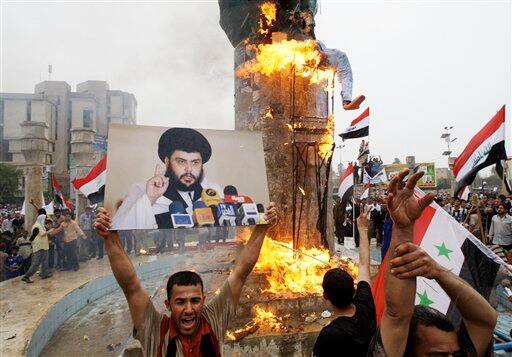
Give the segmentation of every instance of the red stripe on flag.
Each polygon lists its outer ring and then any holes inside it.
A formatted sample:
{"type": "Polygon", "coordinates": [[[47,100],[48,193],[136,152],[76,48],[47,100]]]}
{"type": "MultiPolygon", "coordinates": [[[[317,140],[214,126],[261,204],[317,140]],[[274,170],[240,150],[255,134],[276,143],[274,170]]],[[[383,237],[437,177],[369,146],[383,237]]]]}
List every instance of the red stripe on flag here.
{"type": "MultiPolygon", "coordinates": [[[[379,325],[384,311],[385,304],[384,281],[387,263],[387,259],[384,259],[375,278],[372,283],[372,292],[376,309],[377,324],[379,325]]],[[[419,219],[415,223],[413,229],[413,243],[419,246],[436,212],[435,208],[429,205],[423,212],[419,219]]]]}
{"type": "Polygon", "coordinates": [[[436,212],[435,208],[431,206],[425,207],[425,209],[419,219],[415,223],[413,229],[413,243],[419,246],[436,212]]]}
{"type": "Polygon", "coordinates": [[[351,122],[351,126],[354,126],[358,123],[364,119],[369,116],[369,108],[367,108],[364,112],[351,122]]]}
{"type": "Polygon", "coordinates": [[[348,176],[353,174],[353,166],[350,162],[347,168],[344,172],[342,176],[340,177],[339,184],[341,184],[348,176]]]}
{"type": "Polygon", "coordinates": [[[374,301],[376,313],[377,325],[379,325],[384,311],[385,303],[385,297],[384,290],[385,292],[384,286],[385,287],[384,281],[387,263],[387,259],[384,259],[379,269],[379,270],[372,283],[372,293],[374,301]]]}
{"type": "Polygon", "coordinates": [[[471,157],[477,148],[495,132],[501,125],[505,120],[505,106],[503,106],[489,122],[474,136],[465,148],[463,152],[455,160],[453,170],[454,176],[457,177],[459,172],[466,163],[471,157]]]}
{"type": "Polygon", "coordinates": [[[80,189],[83,185],[93,180],[98,176],[104,171],[106,170],[107,160],[107,156],[105,155],[98,163],[95,167],[93,167],[86,177],[82,178],[76,178],[76,179],[72,181],[73,185],[76,189],[80,189]]]}
{"type": "Polygon", "coordinates": [[[52,175],[52,181],[53,187],[55,190],[59,190],[60,192],[61,188],[59,184],[56,179],[56,176],[54,175],[52,175]]]}

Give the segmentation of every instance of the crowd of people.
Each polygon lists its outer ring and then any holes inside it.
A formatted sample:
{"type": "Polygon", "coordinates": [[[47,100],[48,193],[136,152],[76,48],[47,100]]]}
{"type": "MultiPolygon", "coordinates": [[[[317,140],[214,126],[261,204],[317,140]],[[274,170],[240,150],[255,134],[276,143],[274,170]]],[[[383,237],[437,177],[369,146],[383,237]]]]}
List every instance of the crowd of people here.
{"type": "MultiPolygon", "coordinates": [[[[512,197],[482,194],[467,201],[445,195],[417,197],[412,193],[422,172],[415,173],[405,182],[406,170],[391,180],[384,196],[364,199],[343,208],[341,202],[336,202],[335,221],[342,224],[336,226],[336,235],[357,232],[359,251],[359,269],[357,286],[349,273],[339,268],[328,270],[323,279],[324,298],[332,304],[333,320],[319,332],[312,356],[329,356],[342,345],[348,356],[428,356],[432,355],[473,356],[490,356],[492,352],[493,331],[497,320],[497,313],[485,298],[452,272],[442,267],[424,251],[412,242],[412,227],[423,211],[434,200],[459,222],[480,237],[499,248],[510,257],[512,223],[510,214],[512,197]],[[457,328],[447,316],[431,307],[415,305],[416,277],[433,280],[442,287],[460,313],[462,324],[457,328]],[[370,241],[375,237],[388,255],[384,284],[385,307],[378,327],[374,299],[370,286],[370,241]],[[352,214],[357,218],[353,227],[352,214]]],[[[57,210],[51,215],[39,208],[37,220],[28,232],[23,229],[23,216],[18,213],[3,212],[0,223],[2,228],[1,250],[6,279],[22,275],[27,284],[39,268],[42,279],[51,278],[53,269],[78,270],[80,259],[102,258],[105,250],[115,277],[127,299],[137,338],[146,354],[183,355],[184,348],[188,355],[221,355],[221,345],[229,322],[234,316],[244,283],[256,263],[266,233],[277,221],[277,211],[272,203],[267,209],[269,225],[257,226],[236,260],[235,266],[217,296],[206,304],[202,278],[192,270],[174,273],[168,280],[166,306],[171,315],[156,310],[137,276],[129,255],[133,248],[137,249],[135,232],[112,232],[110,214],[100,207],[97,214],[89,207],[76,222],[70,210],[57,210]]],[[[174,242],[180,245],[178,236],[162,236],[159,230],[154,238],[158,250],[174,249],[174,242]]],[[[204,238],[221,240],[226,238],[221,231],[216,236],[204,238]]]]}
{"type": "MultiPolygon", "coordinates": [[[[498,314],[485,298],[458,276],[440,265],[417,245],[413,243],[413,226],[424,210],[435,198],[431,193],[421,198],[414,196],[414,189],[423,172],[413,174],[405,184],[404,180],[409,170],[405,170],[390,181],[386,200],[387,212],[393,224],[383,287],[385,305],[378,327],[376,306],[370,286],[370,239],[371,213],[377,204],[383,206],[382,202],[370,201],[356,205],[353,210],[356,214],[359,237],[359,269],[357,286],[349,272],[337,267],[327,271],[323,278],[323,296],[332,306],[332,321],[320,331],[313,349],[312,357],[331,356],[342,351],[343,355],[358,356],[492,356],[493,334],[498,314]],[[416,277],[434,281],[445,291],[460,314],[462,322],[458,327],[443,313],[429,306],[415,305],[416,277]]],[[[125,294],[134,326],[134,335],[140,342],[145,355],[161,355],[220,356],[227,326],[234,317],[245,282],[257,261],[267,230],[277,223],[277,211],[272,204],[267,210],[268,226],[257,226],[240,253],[230,274],[214,298],[206,303],[202,278],[195,271],[179,271],[170,276],[167,282],[166,312],[158,310],[142,285],[130,260],[122,247],[119,233],[111,230],[111,219],[108,211],[100,209],[95,225],[98,233],[104,238],[106,249],[114,276],[125,294]]]]}
{"type": "MultiPolygon", "coordinates": [[[[85,211],[75,220],[74,214],[68,209],[55,208],[53,212],[48,213],[43,209],[38,209],[38,220],[26,231],[24,227],[24,219],[20,207],[13,205],[3,205],[0,209],[0,281],[17,277],[23,276],[22,280],[28,283],[33,281],[30,278],[40,269],[40,276],[44,279],[51,277],[54,270],[79,270],[80,264],[94,258],[103,260],[104,254],[104,243],[102,238],[97,235],[93,227],[96,211],[93,207],[86,207],[85,211]]],[[[169,230],[133,231],[120,231],[120,242],[127,253],[136,256],[145,253],[158,254],[178,252],[183,253],[185,249],[187,230],[169,230]]],[[[218,227],[214,229],[199,229],[197,247],[202,250],[206,250],[206,243],[216,242],[221,243],[231,238],[227,227],[218,227]]]]}
{"type": "MultiPolygon", "coordinates": [[[[476,193],[470,194],[467,200],[451,196],[446,193],[438,193],[435,197],[435,201],[456,220],[465,227],[504,260],[512,263],[512,195],[507,196],[493,192],[480,194],[476,193]]],[[[341,202],[340,198],[336,196],[333,210],[335,231],[338,243],[343,245],[345,237],[355,237],[356,246],[359,246],[359,233],[357,229],[357,223],[353,217],[359,215],[359,204],[369,211],[369,225],[368,234],[370,238],[376,239],[377,245],[381,247],[381,256],[384,257],[389,247],[393,223],[388,211],[386,194],[367,197],[361,200],[356,199],[356,207],[351,203],[341,202]]]]}
{"type": "Polygon", "coordinates": [[[103,241],[93,231],[94,213],[91,207],[87,208],[77,223],[71,210],[56,208],[49,215],[44,208],[37,209],[38,216],[36,222],[26,231],[24,227],[24,218],[19,207],[3,207],[0,220],[1,228],[0,251],[1,272],[0,279],[4,280],[23,275],[22,280],[28,283],[32,282],[31,278],[40,267],[41,278],[45,279],[51,277],[54,270],[78,270],[80,261],[85,261],[95,257],[99,259],[103,258],[103,241]]]}

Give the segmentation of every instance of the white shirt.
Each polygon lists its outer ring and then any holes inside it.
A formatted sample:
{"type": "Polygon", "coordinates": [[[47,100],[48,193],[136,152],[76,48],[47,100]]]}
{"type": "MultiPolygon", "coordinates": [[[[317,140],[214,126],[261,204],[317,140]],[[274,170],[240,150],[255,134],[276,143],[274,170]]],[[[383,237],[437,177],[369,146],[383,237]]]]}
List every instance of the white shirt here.
{"type": "MultiPolygon", "coordinates": [[[[158,229],[158,225],[154,215],[169,212],[169,206],[173,201],[163,195],[157,199],[152,206],[146,191],[146,182],[133,184],[129,193],[115,214],[112,220],[112,229],[117,230],[148,229],[158,229]]],[[[193,214],[193,200],[199,199],[190,195],[188,191],[177,191],[188,205],[186,208],[188,214],[193,214]]],[[[200,184],[205,189],[210,188],[216,190],[222,198],[223,192],[218,184],[209,183],[205,178],[200,184]]]]}
{"type": "Polygon", "coordinates": [[[2,223],[2,231],[4,232],[8,231],[12,233],[13,233],[12,219],[7,219],[6,217],[2,223]]]}
{"type": "Polygon", "coordinates": [[[502,218],[497,214],[492,217],[491,225],[489,231],[489,236],[492,240],[492,244],[503,245],[508,245],[512,244],[512,216],[505,214],[502,218]]]}

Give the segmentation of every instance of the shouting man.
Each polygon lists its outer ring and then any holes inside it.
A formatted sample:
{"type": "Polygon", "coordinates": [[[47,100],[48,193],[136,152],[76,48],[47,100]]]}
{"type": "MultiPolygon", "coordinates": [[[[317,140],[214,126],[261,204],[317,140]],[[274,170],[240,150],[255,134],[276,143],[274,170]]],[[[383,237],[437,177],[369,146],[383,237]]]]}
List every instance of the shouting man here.
{"type": "Polygon", "coordinates": [[[165,166],[165,172],[161,172],[160,165],[157,165],[153,176],[145,182],[134,184],[113,218],[112,224],[114,229],[167,229],[172,228],[171,219],[170,204],[176,201],[180,202],[189,215],[193,213],[193,203],[200,199],[203,189],[211,188],[221,194],[221,190],[219,185],[208,183],[204,176],[204,165],[210,159],[212,152],[211,146],[206,138],[196,130],[188,128],[172,128],[167,130],[160,136],[158,147],[158,156],[165,166]]]}
{"type": "Polygon", "coordinates": [[[243,285],[256,263],[268,228],[277,222],[277,214],[272,202],[267,210],[266,220],[270,224],[256,226],[250,238],[241,252],[230,275],[220,289],[220,293],[207,303],[205,303],[204,287],[201,277],[195,272],[183,271],[172,274],[167,283],[167,299],[165,303],[170,315],[165,314],[156,310],[147,292],[143,287],[129,258],[126,254],[120,242],[119,235],[116,231],[109,231],[111,224],[110,216],[105,209],[100,207],[95,224],[96,231],[105,240],[105,246],[113,273],[124,293],[128,303],[137,338],[141,343],[146,356],[221,356],[221,347],[228,323],[234,316],[236,307],[239,301],[243,285]]]}

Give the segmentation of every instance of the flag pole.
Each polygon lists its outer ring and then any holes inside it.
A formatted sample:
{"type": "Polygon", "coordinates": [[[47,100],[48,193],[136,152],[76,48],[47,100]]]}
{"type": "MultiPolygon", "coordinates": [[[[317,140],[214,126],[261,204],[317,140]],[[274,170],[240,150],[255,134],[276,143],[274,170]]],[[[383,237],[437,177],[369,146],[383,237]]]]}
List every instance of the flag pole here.
{"type": "MultiPolygon", "coordinates": [[[[482,218],[479,206],[480,202],[477,195],[476,194],[472,196],[471,200],[474,201],[471,203],[475,206],[477,215],[480,233],[480,241],[484,244],[486,244],[487,239],[486,239],[483,225],[482,218]]],[[[469,213],[468,218],[470,215],[469,213]]]]}

